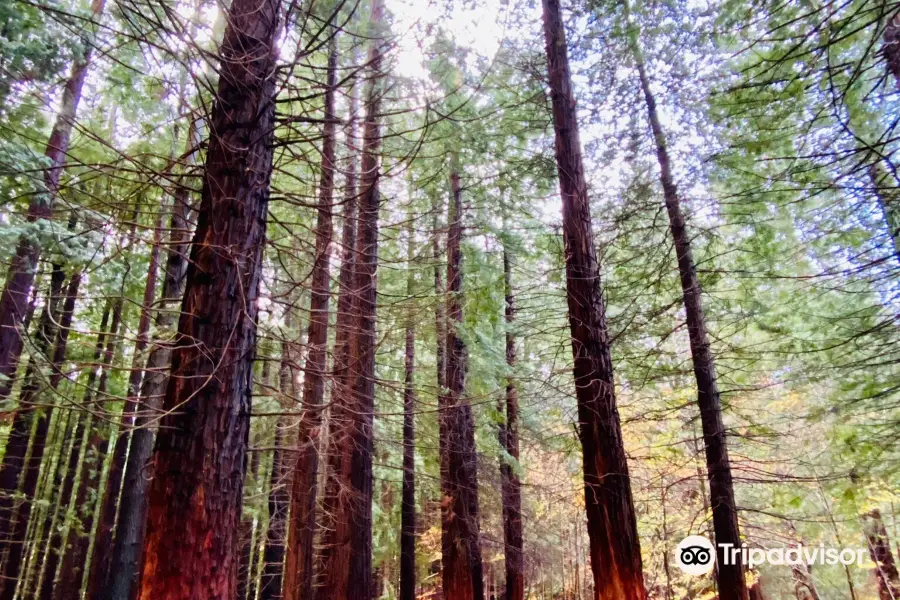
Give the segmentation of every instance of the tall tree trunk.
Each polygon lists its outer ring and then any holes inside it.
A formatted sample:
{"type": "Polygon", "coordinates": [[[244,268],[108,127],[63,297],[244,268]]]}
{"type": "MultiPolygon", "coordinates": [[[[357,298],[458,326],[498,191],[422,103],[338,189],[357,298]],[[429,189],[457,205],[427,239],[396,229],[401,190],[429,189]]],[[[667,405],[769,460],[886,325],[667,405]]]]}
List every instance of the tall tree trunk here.
{"type": "Polygon", "coordinates": [[[586,507],[595,599],[644,600],[646,595],[643,581],[640,548],[630,482],[620,423],[615,400],[614,378],[609,338],[593,235],[589,201],[582,160],[575,99],[573,94],[564,27],[558,0],[542,0],[544,29],[555,134],[556,155],[562,203],[568,305],[574,362],[575,389],[578,407],[579,433],[582,446],[586,507]]]}
{"type": "MultiPolygon", "coordinates": [[[[140,410],[136,412],[127,456],[118,516],[109,564],[102,575],[103,584],[95,597],[104,600],[129,600],[135,594],[139,577],[147,508],[147,491],[152,473],[149,462],[153,447],[154,433],[165,393],[172,350],[168,335],[175,321],[172,305],[179,300],[184,293],[190,237],[190,192],[183,184],[176,190],[170,224],[170,234],[162,289],[155,320],[155,333],[151,352],[147,359],[140,390],[140,410]]],[[[199,143],[199,129],[193,122],[188,132],[188,166],[199,143]]]]}
{"type": "MultiPolygon", "coordinates": [[[[349,159],[345,174],[345,190],[341,244],[343,249],[339,278],[340,294],[339,292],[335,330],[332,398],[346,398],[350,392],[350,341],[355,331],[356,313],[355,299],[357,294],[355,274],[357,257],[356,246],[358,208],[356,165],[358,158],[354,146],[357,135],[356,123],[358,101],[356,87],[350,93],[350,108],[348,116],[349,125],[347,132],[349,151],[349,159]]],[[[326,471],[325,496],[324,505],[329,506],[329,495],[335,491],[335,475],[329,467],[326,471]]],[[[333,433],[337,428],[332,415],[329,419],[327,437],[323,442],[328,449],[333,447],[333,433]]],[[[314,568],[316,583],[320,582],[324,571],[322,563],[324,556],[320,554],[316,556],[314,568]]],[[[333,526],[333,515],[327,510],[323,510],[321,517],[325,531],[333,526]]]]}
{"type": "Polygon", "coordinates": [[[316,526],[315,509],[318,486],[319,443],[325,387],[330,291],[330,249],[333,233],[332,215],[335,166],[335,142],[336,122],[335,105],[338,59],[337,35],[335,31],[329,45],[324,113],[325,123],[324,127],[319,201],[307,342],[308,352],[304,370],[303,413],[299,423],[297,456],[293,474],[288,545],[285,568],[287,574],[283,595],[286,600],[299,600],[311,597],[313,582],[313,542],[316,526]]]}
{"type": "Polygon", "coordinates": [[[140,388],[143,375],[144,352],[148,344],[153,302],[155,298],[162,228],[162,219],[165,212],[161,211],[160,218],[155,230],[137,333],[127,391],[128,395],[123,408],[116,440],[103,494],[90,569],[86,595],[90,599],[96,598],[112,561],[112,539],[116,518],[116,512],[135,414],[138,409],[140,388]]]}
{"type": "Polygon", "coordinates": [[[374,394],[374,368],[378,226],[381,133],[379,124],[383,74],[381,70],[385,42],[380,36],[384,9],[383,0],[372,0],[370,26],[371,35],[367,64],[371,72],[366,95],[358,223],[355,247],[353,311],[357,328],[351,332],[347,357],[349,394],[343,392],[333,401],[330,419],[328,475],[324,505],[332,524],[323,537],[322,573],[324,586],[319,590],[318,600],[369,600],[372,595],[372,470],[374,394]]]}
{"type": "MultiPolygon", "coordinates": [[[[285,551],[286,523],[290,499],[285,478],[287,472],[283,448],[285,444],[284,433],[289,423],[279,421],[277,426],[268,500],[268,512],[269,518],[263,555],[263,563],[260,587],[260,600],[276,600],[282,598],[282,583],[283,563],[285,551]]],[[[282,390],[285,386],[284,377],[282,377],[282,390]]]]}
{"type": "MultiPolygon", "coordinates": [[[[415,600],[416,594],[416,513],[415,490],[415,420],[416,402],[415,379],[415,317],[410,306],[406,325],[405,342],[404,416],[403,421],[403,471],[402,480],[399,600],[415,600]]],[[[410,211],[409,216],[407,256],[407,298],[411,300],[414,296],[414,277],[413,273],[414,239],[413,216],[410,211]]]]}
{"type": "MultiPolygon", "coordinates": [[[[445,312],[446,295],[443,284],[441,270],[439,232],[439,217],[442,208],[440,199],[435,195],[432,205],[432,234],[431,239],[434,276],[435,312],[435,339],[436,393],[438,413],[439,440],[447,440],[445,411],[446,413],[446,329],[447,325],[445,312]]],[[[448,458],[446,444],[439,442],[439,466],[440,482],[446,480],[448,476],[448,458]]],[[[443,496],[438,503],[438,507],[443,507],[443,496]]],[[[438,517],[442,519],[442,508],[438,513],[438,517]]]]}
{"type": "Polygon", "coordinates": [[[465,383],[467,368],[467,349],[457,330],[462,324],[462,275],[461,264],[462,208],[459,175],[454,171],[451,175],[451,196],[448,238],[446,365],[446,391],[442,416],[445,422],[441,445],[446,448],[447,464],[446,474],[442,479],[443,506],[442,535],[443,597],[449,600],[480,600],[484,599],[481,553],[479,535],[477,465],[474,438],[474,423],[470,404],[465,396],[465,383]]]}
{"type": "MultiPolygon", "coordinates": [[[[42,249],[37,236],[24,234],[19,240],[15,254],[12,258],[0,300],[0,400],[9,396],[16,373],[23,344],[23,323],[27,310],[29,292],[32,288],[42,249]]],[[[54,201],[59,193],[60,181],[67,154],[85,79],[89,68],[92,46],[88,43],[82,55],[76,58],[62,94],[61,106],[45,150],[49,165],[44,172],[44,192],[33,194],[26,220],[31,223],[51,218],[54,201]]],[[[92,14],[95,19],[100,18],[106,0],[92,0],[92,14]]]]}
{"type": "Polygon", "coordinates": [[[279,0],[235,0],[231,6],[221,51],[220,77],[213,112],[197,229],[193,241],[178,332],[154,456],[154,478],[150,484],[145,555],[140,586],[141,599],[233,598],[236,593],[236,551],[246,464],[259,286],[273,157],[276,44],[281,9],[279,0]]]}
{"type": "Polygon", "coordinates": [[[738,548],[741,544],[730,462],[719,391],[717,387],[715,364],[706,327],[700,286],[692,253],[691,243],[673,176],[664,133],[658,117],[655,98],[652,92],[636,26],[631,26],[629,33],[630,44],[635,59],[656,149],[665,204],[676,255],[687,321],[689,340],[697,388],[713,517],[713,527],[718,550],[717,579],[719,597],[723,600],[749,600],[740,554],[734,561],[724,561],[727,546],[738,548]]]}
{"type": "MultiPolygon", "coordinates": [[[[504,599],[509,600],[524,600],[524,579],[523,540],[521,506],[521,485],[517,471],[513,467],[509,460],[519,461],[518,429],[518,400],[517,389],[513,373],[516,363],[516,348],[515,339],[512,329],[515,319],[515,303],[512,284],[511,259],[505,239],[502,239],[503,254],[505,301],[506,345],[506,360],[509,371],[507,377],[505,395],[505,422],[499,426],[499,442],[508,457],[502,457],[500,467],[506,582],[504,599]]],[[[577,560],[576,556],[576,590],[578,589],[577,560]]]]}
{"type": "Polygon", "coordinates": [[[863,526],[871,559],[875,565],[875,574],[878,585],[879,600],[895,600],[900,597],[900,575],[891,548],[890,541],[879,510],[875,509],[863,516],[863,526]]]}

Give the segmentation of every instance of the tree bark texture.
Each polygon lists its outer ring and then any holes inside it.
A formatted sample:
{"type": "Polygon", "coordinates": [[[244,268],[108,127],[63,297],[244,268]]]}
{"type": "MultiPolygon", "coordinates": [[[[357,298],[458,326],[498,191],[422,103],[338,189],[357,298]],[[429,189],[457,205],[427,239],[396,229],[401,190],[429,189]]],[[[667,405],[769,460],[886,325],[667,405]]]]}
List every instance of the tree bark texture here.
{"type": "MultiPolygon", "coordinates": [[[[403,470],[402,481],[399,600],[415,600],[416,594],[416,513],[415,490],[415,421],[416,401],[415,378],[415,323],[414,316],[411,312],[407,317],[405,336],[403,437],[403,470]]],[[[414,252],[413,235],[413,217],[409,215],[407,258],[407,298],[414,298],[414,280],[412,266],[414,252]]]]}
{"type": "Polygon", "coordinates": [[[336,125],[335,105],[338,59],[337,32],[330,39],[327,66],[322,155],[318,213],[307,341],[307,357],[304,370],[303,409],[298,432],[298,447],[293,474],[289,532],[285,571],[288,575],[283,592],[285,600],[299,600],[311,597],[313,585],[314,545],[316,522],[315,508],[318,488],[319,442],[325,391],[330,291],[330,249],[333,232],[333,198],[335,167],[336,125]]]}
{"type": "Polygon", "coordinates": [[[723,600],[748,600],[743,564],[739,555],[732,561],[725,562],[723,544],[739,548],[741,543],[738,518],[720,396],[716,379],[715,363],[706,326],[701,287],[698,279],[689,236],[676,185],[671,170],[671,162],[664,133],[658,117],[655,98],[651,89],[637,30],[633,28],[630,33],[630,40],[637,67],[657,154],[666,210],[676,255],[687,321],[689,340],[697,389],[704,443],[715,539],[719,552],[716,573],[719,597],[723,600]]]}
{"type": "Polygon", "coordinates": [[[479,531],[477,465],[474,435],[474,424],[471,407],[465,395],[465,384],[467,368],[467,349],[457,330],[462,324],[462,270],[461,266],[462,208],[459,175],[455,171],[451,175],[451,202],[447,246],[448,260],[447,281],[446,390],[444,408],[441,412],[445,424],[440,444],[446,449],[447,463],[446,473],[442,480],[442,546],[443,598],[457,600],[483,600],[484,596],[479,531]]]}
{"type": "Polygon", "coordinates": [[[220,76],[211,120],[210,137],[197,228],[192,245],[181,316],[154,454],[154,477],[150,484],[144,561],[140,585],[140,599],[234,598],[237,590],[237,548],[248,440],[259,287],[273,157],[276,44],[281,9],[279,0],[235,0],[231,5],[221,51],[220,76]]]}
{"type": "Polygon", "coordinates": [[[863,526],[871,559],[875,565],[875,575],[878,585],[879,600],[895,600],[900,597],[900,575],[893,555],[889,538],[879,510],[874,509],[863,516],[863,526]]]}
{"type": "Polygon", "coordinates": [[[367,62],[370,73],[366,95],[357,228],[355,246],[354,303],[355,327],[350,336],[347,357],[348,392],[333,400],[330,418],[328,474],[326,479],[325,512],[331,516],[329,526],[323,537],[322,575],[323,583],[317,594],[318,600],[369,600],[372,596],[372,467],[375,376],[374,367],[378,230],[381,130],[379,124],[383,74],[381,70],[386,42],[379,37],[384,8],[382,0],[374,0],[371,6],[370,27],[371,34],[367,62]]]}
{"type": "Polygon", "coordinates": [[[499,443],[508,456],[501,459],[500,471],[506,580],[504,600],[524,600],[523,528],[521,510],[521,483],[517,472],[510,463],[510,459],[518,462],[519,456],[518,429],[518,390],[512,373],[516,364],[516,344],[512,329],[515,319],[515,301],[513,293],[510,255],[504,241],[503,248],[504,282],[505,292],[506,362],[510,373],[507,377],[505,393],[505,410],[500,410],[501,414],[505,413],[505,419],[499,428],[499,443]]]}
{"type": "Polygon", "coordinates": [[[574,374],[583,462],[586,507],[595,600],[644,600],[646,596],[643,580],[639,538],[620,421],[616,405],[613,370],[607,323],[592,229],[591,217],[580,144],[576,106],[569,67],[564,26],[558,0],[542,0],[544,29],[555,137],[555,147],[562,205],[568,312],[574,359],[574,374]]]}

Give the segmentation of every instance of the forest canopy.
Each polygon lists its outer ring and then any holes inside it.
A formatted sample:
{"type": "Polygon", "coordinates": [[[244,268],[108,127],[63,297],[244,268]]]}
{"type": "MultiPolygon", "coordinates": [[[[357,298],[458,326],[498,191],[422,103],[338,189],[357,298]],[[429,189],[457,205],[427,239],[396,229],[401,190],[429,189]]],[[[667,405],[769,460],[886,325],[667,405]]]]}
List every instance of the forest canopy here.
{"type": "Polygon", "coordinates": [[[445,600],[899,600],[900,583],[900,1],[865,0],[0,0],[0,599],[445,600]]]}

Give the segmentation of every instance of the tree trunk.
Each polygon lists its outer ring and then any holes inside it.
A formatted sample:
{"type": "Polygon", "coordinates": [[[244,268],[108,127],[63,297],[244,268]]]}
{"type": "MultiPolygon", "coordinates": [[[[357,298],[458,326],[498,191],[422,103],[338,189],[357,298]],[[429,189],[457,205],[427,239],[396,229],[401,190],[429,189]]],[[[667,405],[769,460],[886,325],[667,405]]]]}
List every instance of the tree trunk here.
{"type": "Polygon", "coordinates": [[[116,512],[134,419],[139,403],[139,395],[143,373],[144,352],[149,341],[148,337],[156,286],[162,228],[162,211],[155,230],[137,333],[127,391],[128,395],[123,408],[118,432],[103,495],[86,593],[86,597],[90,599],[96,598],[110,568],[112,557],[112,541],[113,531],[116,521],[116,512]]]}
{"type": "Polygon", "coordinates": [[[867,173],[873,189],[876,200],[881,210],[887,232],[892,244],[894,257],[900,262],[900,192],[896,178],[885,165],[885,160],[874,152],[867,152],[868,160],[874,161],[867,167],[867,173]]]}
{"type": "Polygon", "coordinates": [[[446,392],[442,416],[445,422],[441,445],[446,448],[447,464],[446,474],[442,479],[443,506],[442,537],[443,597],[449,600],[483,600],[484,596],[479,534],[477,466],[474,438],[474,423],[470,405],[465,395],[465,383],[467,368],[467,349],[457,330],[462,324],[462,277],[461,262],[462,212],[461,193],[458,174],[454,171],[451,175],[451,199],[447,247],[448,257],[447,283],[446,392]]]}
{"type": "MultiPolygon", "coordinates": [[[[12,258],[0,300],[0,400],[8,397],[13,384],[23,346],[22,327],[27,310],[29,292],[32,288],[42,249],[37,237],[24,234],[19,240],[15,254],[12,258]]],[[[44,172],[44,192],[33,194],[27,215],[28,224],[52,218],[53,204],[59,191],[61,174],[66,160],[70,139],[90,62],[92,46],[88,43],[82,56],[76,58],[63,91],[60,109],[45,150],[49,165],[44,172]]],[[[100,17],[106,0],[92,0],[92,14],[95,19],[100,17]]]]}
{"type": "Polygon", "coordinates": [[[239,541],[240,550],[238,572],[238,583],[237,587],[236,600],[246,600],[250,580],[252,577],[254,530],[254,524],[251,518],[243,517],[240,522],[239,541]]]}
{"type": "Polygon", "coordinates": [[[879,600],[895,600],[900,597],[900,576],[892,552],[889,538],[879,510],[875,509],[863,516],[863,526],[871,559],[875,565],[875,574],[878,585],[879,600]]]}
{"type": "Polygon", "coordinates": [[[359,215],[355,248],[354,302],[352,306],[356,327],[350,335],[347,358],[349,395],[342,390],[339,397],[334,399],[330,420],[328,474],[325,498],[325,510],[330,516],[330,526],[323,536],[322,574],[324,584],[317,596],[319,600],[369,600],[372,595],[372,470],[374,394],[374,359],[376,300],[376,279],[379,205],[379,156],[381,141],[379,118],[383,75],[381,71],[385,41],[379,38],[384,9],[383,0],[374,0],[371,6],[371,37],[367,60],[371,74],[368,83],[361,169],[359,215]]]}
{"type": "MultiPolygon", "coordinates": [[[[175,314],[170,308],[184,293],[190,237],[190,225],[187,218],[190,213],[189,191],[182,183],[175,193],[170,225],[171,233],[168,248],[162,289],[155,321],[155,334],[151,351],[147,359],[140,390],[140,410],[136,412],[127,456],[118,516],[110,560],[102,575],[103,584],[96,596],[89,596],[89,600],[128,600],[133,597],[139,577],[147,507],[147,490],[152,473],[149,462],[153,447],[154,433],[165,393],[172,351],[172,346],[166,338],[175,321],[175,314]]],[[[193,122],[189,130],[187,145],[189,152],[199,146],[199,130],[193,122]]],[[[186,158],[190,165],[193,153],[186,158]]]]}
{"type": "Polygon", "coordinates": [[[586,507],[595,599],[644,600],[646,593],[643,582],[639,538],[620,423],[616,405],[613,370],[608,331],[592,229],[589,201],[582,160],[576,108],[569,68],[564,27],[558,0],[542,0],[544,29],[555,134],[556,153],[562,205],[569,319],[574,359],[574,373],[583,461],[586,507]]]}
{"type": "MultiPolygon", "coordinates": [[[[416,402],[415,379],[415,318],[410,306],[410,313],[407,317],[405,340],[404,414],[403,419],[403,464],[401,510],[400,569],[399,600],[416,600],[416,513],[415,490],[415,420],[416,402]]],[[[407,299],[414,299],[414,279],[413,272],[414,240],[413,215],[409,214],[407,257],[407,299]]]]}
{"type": "Polygon", "coordinates": [[[335,165],[335,140],[336,122],[335,105],[338,59],[337,32],[333,33],[329,45],[324,113],[325,122],[323,136],[321,175],[315,250],[307,341],[307,357],[304,370],[303,411],[299,426],[297,456],[293,474],[288,545],[285,567],[287,576],[283,592],[285,600],[298,600],[311,598],[313,583],[313,542],[316,526],[315,509],[318,486],[319,443],[325,387],[330,291],[330,248],[333,232],[332,218],[335,165]]]}
{"type": "MultiPolygon", "coordinates": [[[[260,600],[277,600],[282,598],[282,583],[283,563],[285,551],[286,523],[290,497],[285,479],[286,471],[282,447],[285,445],[284,434],[288,424],[280,421],[277,426],[268,500],[268,512],[269,518],[263,557],[263,564],[260,588],[260,600]]],[[[285,381],[282,377],[282,389],[285,389],[285,381]]]]}
{"type": "MultiPolygon", "coordinates": [[[[521,506],[521,485],[517,471],[512,467],[511,460],[518,462],[519,456],[518,431],[518,402],[517,389],[513,373],[516,363],[516,345],[512,329],[515,318],[515,305],[511,277],[511,258],[504,238],[503,245],[504,283],[505,289],[506,359],[509,373],[507,377],[505,399],[505,422],[499,426],[499,444],[509,457],[502,457],[500,466],[505,565],[506,573],[505,600],[524,600],[524,581],[523,540],[521,506]]],[[[576,590],[578,586],[577,565],[576,561],[576,590]]]]}
{"type": "Polygon", "coordinates": [[[734,561],[725,562],[724,555],[727,546],[738,548],[741,544],[730,462],[728,455],[726,433],[722,415],[720,395],[717,387],[715,365],[707,332],[699,282],[692,253],[691,243],[673,176],[665,137],[657,112],[655,99],[650,86],[636,27],[631,27],[629,37],[638,72],[656,148],[665,203],[676,254],[687,321],[690,346],[697,388],[713,517],[713,527],[718,550],[717,579],[719,597],[723,600],[749,600],[740,554],[734,561]]]}
{"type": "Polygon", "coordinates": [[[231,6],[221,51],[220,77],[211,122],[211,132],[197,228],[193,242],[178,332],[154,456],[154,476],[149,489],[145,557],[140,585],[140,599],[234,598],[236,591],[236,552],[246,464],[259,286],[273,155],[276,45],[281,7],[279,0],[235,0],[231,6]]]}
{"type": "Polygon", "coordinates": [[[900,91],[900,13],[896,12],[889,17],[883,33],[883,55],[885,59],[886,69],[893,77],[895,85],[900,91]]]}
{"type": "MultiPolygon", "coordinates": [[[[345,191],[341,245],[343,249],[339,278],[340,293],[339,294],[335,330],[332,397],[336,399],[348,397],[350,384],[350,339],[354,335],[356,322],[356,311],[355,300],[357,293],[355,275],[356,264],[357,205],[356,166],[357,156],[351,146],[349,160],[345,175],[345,191]]],[[[347,135],[350,145],[356,138],[356,124],[358,99],[355,87],[350,93],[349,125],[347,135]]],[[[330,494],[334,492],[336,483],[335,475],[329,467],[326,471],[325,498],[324,502],[328,507],[330,494]]],[[[337,425],[331,416],[328,426],[328,435],[324,442],[327,448],[332,448],[332,437],[337,425]]],[[[321,575],[324,571],[322,562],[324,558],[321,554],[316,557],[314,568],[317,578],[316,582],[321,581],[321,575]]],[[[333,526],[332,514],[325,509],[321,516],[325,531],[333,526]]],[[[286,581],[289,574],[285,573],[286,581]]]]}

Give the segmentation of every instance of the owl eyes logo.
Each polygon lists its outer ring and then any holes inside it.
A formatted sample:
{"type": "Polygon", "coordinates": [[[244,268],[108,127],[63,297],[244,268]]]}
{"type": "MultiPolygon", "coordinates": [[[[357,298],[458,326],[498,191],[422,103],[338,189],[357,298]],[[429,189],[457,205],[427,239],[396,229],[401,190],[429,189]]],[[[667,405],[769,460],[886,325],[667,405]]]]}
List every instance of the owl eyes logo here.
{"type": "Polygon", "coordinates": [[[676,563],[683,572],[692,575],[702,575],[710,572],[713,568],[716,556],[715,549],[711,542],[705,537],[693,535],[685,538],[678,545],[675,552],[676,563]]]}
{"type": "Polygon", "coordinates": [[[680,558],[682,563],[686,565],[704,565],[708,563],[711,558],[711,552],[707,549],[701,546],[690,546],[682,549],[680,558]]]}

